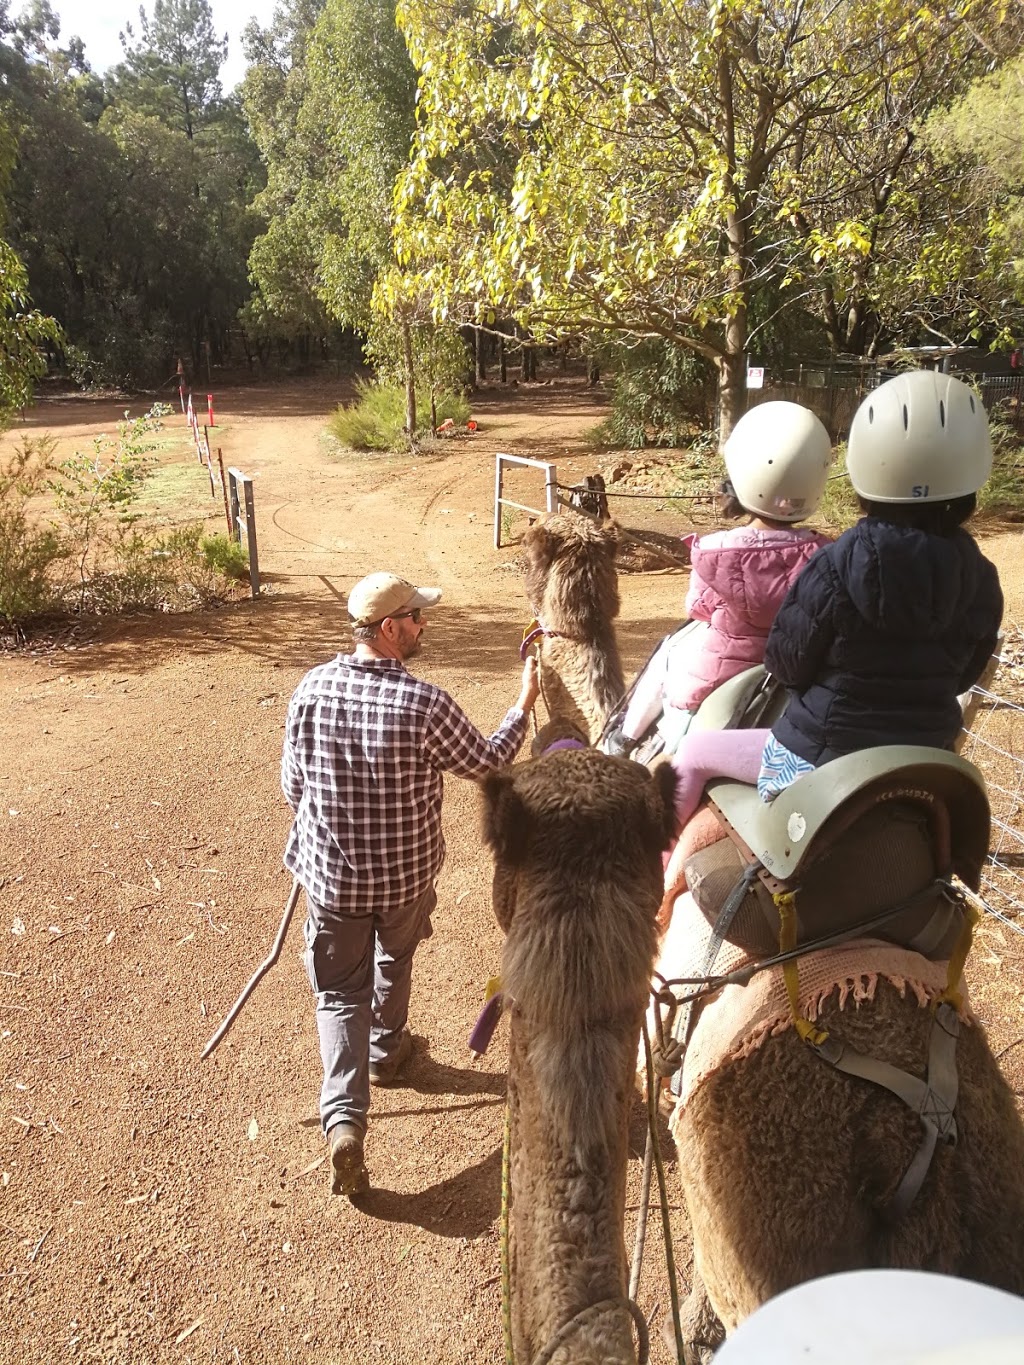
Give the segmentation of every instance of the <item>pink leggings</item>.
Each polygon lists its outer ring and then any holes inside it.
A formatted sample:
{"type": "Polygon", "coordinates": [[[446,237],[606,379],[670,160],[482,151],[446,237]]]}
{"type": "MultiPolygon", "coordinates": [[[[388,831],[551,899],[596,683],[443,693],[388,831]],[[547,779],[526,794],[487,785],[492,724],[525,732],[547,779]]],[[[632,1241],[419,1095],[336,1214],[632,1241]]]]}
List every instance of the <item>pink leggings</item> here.
{"type": "Polygon", "coordinates": [[[699,805],[706,783],[716,777],[729,778],[755,785],[760,772],[762,753],[770,731],[766,729],[750,730],[735,729],[724,731],[705,731],[685,736],[671,760],[678,778],[675,800],[676,813],[680,828],[686,824],[699,805]]]}

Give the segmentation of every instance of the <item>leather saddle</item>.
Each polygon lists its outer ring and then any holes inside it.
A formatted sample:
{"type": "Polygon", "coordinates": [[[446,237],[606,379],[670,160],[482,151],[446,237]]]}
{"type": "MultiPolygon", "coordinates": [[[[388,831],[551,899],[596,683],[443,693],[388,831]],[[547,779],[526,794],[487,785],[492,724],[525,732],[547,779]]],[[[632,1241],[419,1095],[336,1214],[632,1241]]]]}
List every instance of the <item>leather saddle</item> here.
{"type": "Polygon", "coordinates": [[[976,767],[952,752],[919,746],[883,746],[839,758],[801,777],[767,805],[751,786],[719,778],[708,785],[708,800],[728,837],[692,855],[686,865],[687,882],[696,903],[712,924],[743,876],[749,884],[724,937],[757,957],[773,953],[780,944],[778,896],[793,893],[798,945],[866,931],[939,960],[948,958],[961,933],[964,915],[959,900],[950,896],[944,885],[954,873],[972,890],[977,890],[989,843],[990,811],[984,780],[976,767]]]}

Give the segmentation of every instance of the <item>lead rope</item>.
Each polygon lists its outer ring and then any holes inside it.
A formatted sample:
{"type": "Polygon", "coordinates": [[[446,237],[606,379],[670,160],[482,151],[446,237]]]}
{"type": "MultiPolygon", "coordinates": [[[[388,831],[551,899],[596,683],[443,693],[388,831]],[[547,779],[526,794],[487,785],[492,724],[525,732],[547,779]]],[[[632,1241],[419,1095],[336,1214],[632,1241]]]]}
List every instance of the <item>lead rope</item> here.
{"type": "Polygon", "coordinates": [[[649,1365],[649,1336],[647,1322],[638,1306],[627,1298],[609,1298],[584,1308],[565,1323],[537,1356],[533,1360],[532,1365],[548,1365],[555,1353],[581,1325],[611,1308],[622,1307],[630,1314],[637,1331],[639,1365],[649,1365]]]}
{"type": "Polygon", "coordinates": [[[629,1300],[636,1301],[639,1285],[644,1254],[649,1208],[652,1171],[653,1167],[653,1141],[649,1125],[645,1147],[640,1197],[628,1291],[629,1300]]]}
{"type": "Polygon", "coordinates": [[[662,1229],[664,1241],[674,1333],[678,1360],[683,1363],[685,1357],[681,1323],[679,1296],[669,1215],[669,1204],[665,1173],[657,1130],[658,1110],[658,1089],[653,1063],[650,1039],[645,1016],[643,1023],[643,1034],[647,1083],[647,1098],[649,1138],[653,1153],[653,1160],[657,1171],[662,1220],[662,1229]]]}
{"type": "Polygon", "coordinates": [[[502,1302],[502,1320],[505,1360],[505,1365],[515,1365],[512,1329],[510,1247],[509,1241],[510,1217],[511,1099],[507,1096],[504,1119],[499,1236],[500,1240],[500,1267],[502,1302]]]}
{"type": "MultiPolygon", "coordinates": [[[[534,618],[524,630],[520,651],[520,658],[524,661],[531,653],[537,664],[539,694],[544,703],[550,721],[551,710],[544,690],[540,642],[547,631],[538,618],[534,618]]],[[[535,705],[530,712],[533,725],[533,737],[537,736],[539,729],[535,705]]]]}

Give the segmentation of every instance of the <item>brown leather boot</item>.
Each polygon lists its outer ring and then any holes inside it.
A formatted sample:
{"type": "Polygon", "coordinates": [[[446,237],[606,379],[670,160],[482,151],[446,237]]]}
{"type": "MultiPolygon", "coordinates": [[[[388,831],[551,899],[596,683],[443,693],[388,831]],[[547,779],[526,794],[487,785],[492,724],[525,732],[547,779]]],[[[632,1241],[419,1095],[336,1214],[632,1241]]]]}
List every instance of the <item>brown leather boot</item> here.
{"type": "Polygon", "coordinates": [[[398,1043],[393,1053],[378,1063],[371,1062],[369,1068],[369,1078],[372,1085],[385,1087],[393,1084],[398,1073],[413,1052],[413,1041],[408,1029],[403,1029],[398,1043]]]}
{"type": "Polygon", "coordinates": [[[370,1180],[364,1161],[364,1134],[355,1124],[341,1122],[332,1127],[329,1135],[332,1172],[331,1194],[352,1196],[367,1193],[370,1188],[370,1180]]]}

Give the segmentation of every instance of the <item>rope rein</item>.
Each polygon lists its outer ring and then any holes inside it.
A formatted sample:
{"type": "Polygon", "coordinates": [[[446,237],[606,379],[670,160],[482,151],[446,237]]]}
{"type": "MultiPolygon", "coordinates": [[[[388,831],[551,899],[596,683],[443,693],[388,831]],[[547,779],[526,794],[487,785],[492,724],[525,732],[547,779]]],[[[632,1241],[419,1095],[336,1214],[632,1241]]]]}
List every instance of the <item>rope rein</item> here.
{"type": "Polygon", "coordinates": [[[511,1302],[510,1220],[511,1198],[510,1175],[511,1151],[511,1100],[507,1096],[505,1109],[502,1154],[500,1220],[499,1232],[500,1244],[500,1265],[502,1322],[504,1346],[505,1365],[515,1365],[512,1327],[511,1302]]]}
{"type": "Polygon", "coordinates": [[[645,1018],[643,1024],[643,1033],[647,1087],[648,1126],[657,1176],[661,1206],[662,1227],[674,1333],[678,1360],[682,1363],[686,1358],[682,1333],[679,1295],[673,1246],[667,1185],[657,1129],[659,1084],[656,1080],[649,1035],[645,1018]]]}
{"type": "Polygon", "coordinates": [[[582,1309],[562,1325],[540,1353],[534,1357],[532,1365],[548,1365],[556,1352],[579,1328],[610,1309],[621,1308],[630,1314],[637,1331],[639,1365],[646,1365],[649,1360],[649,1333],[647,1321],[636,1303],[626,1297],[606,1299],[582,1309]]]}

